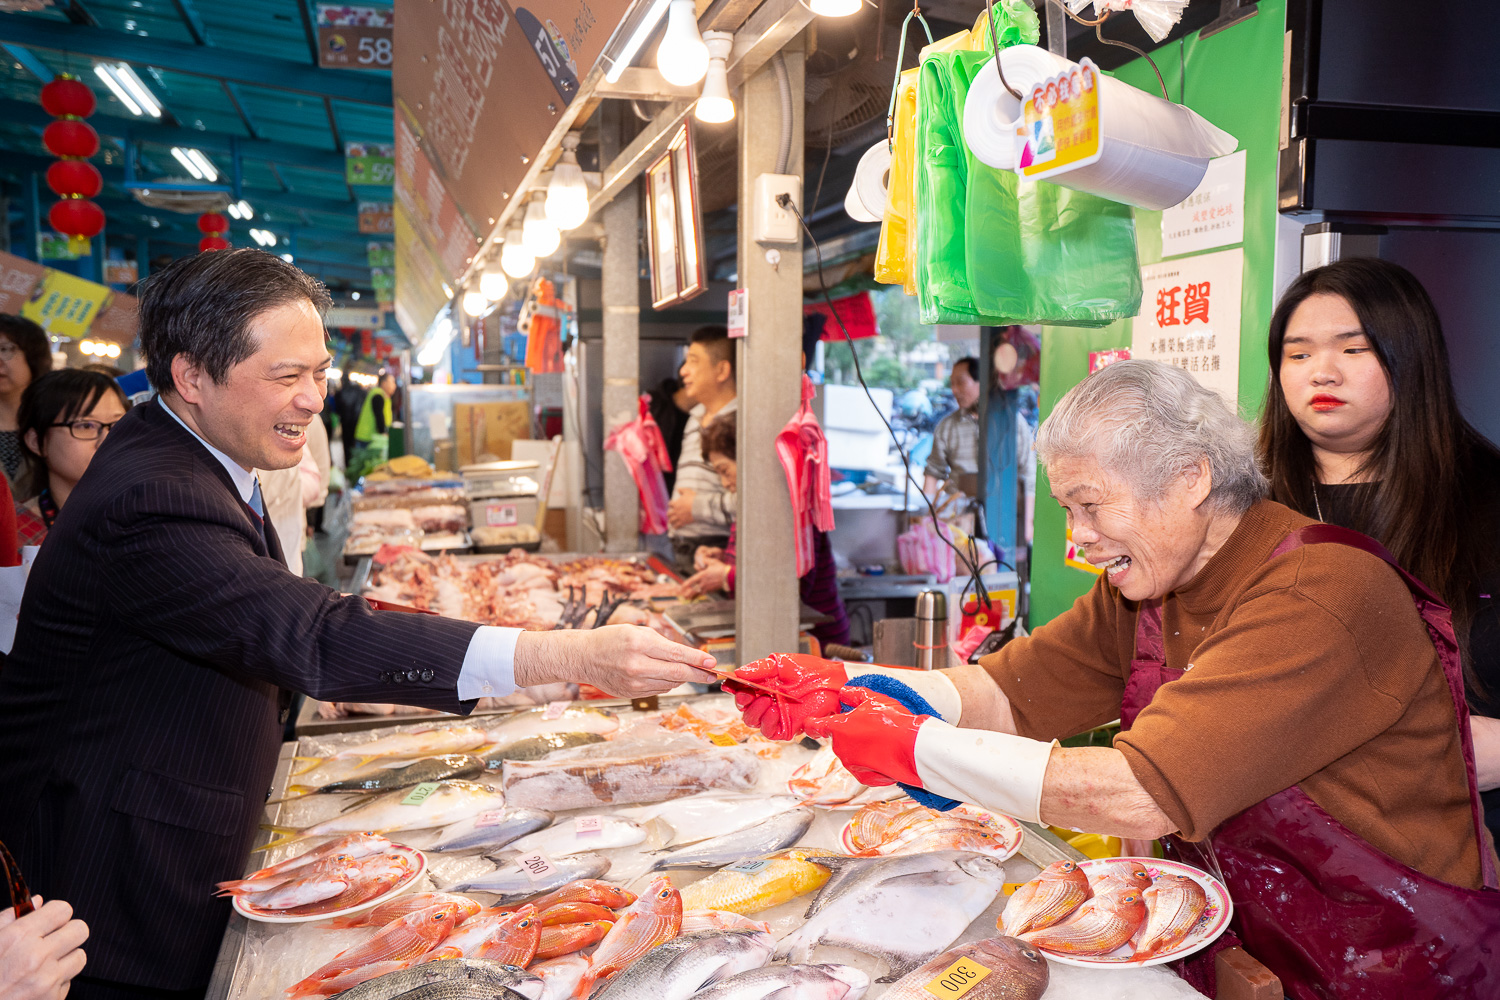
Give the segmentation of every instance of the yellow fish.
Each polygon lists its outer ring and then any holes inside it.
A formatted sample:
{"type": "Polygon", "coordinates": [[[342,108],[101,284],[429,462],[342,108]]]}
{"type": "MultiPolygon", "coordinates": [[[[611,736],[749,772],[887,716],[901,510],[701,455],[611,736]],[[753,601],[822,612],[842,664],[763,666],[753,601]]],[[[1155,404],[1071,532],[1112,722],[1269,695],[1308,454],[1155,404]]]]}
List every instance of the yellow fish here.
{"type": "Polygon", "coordinates": [[[830,871],[816,863],[817,857],[836,856],[833,852],[795,848],[746,860],[727,867],[681,889],[683,910],[715,909],[746,915],[766,910],[818,889],[830,878],[830,871]]]}

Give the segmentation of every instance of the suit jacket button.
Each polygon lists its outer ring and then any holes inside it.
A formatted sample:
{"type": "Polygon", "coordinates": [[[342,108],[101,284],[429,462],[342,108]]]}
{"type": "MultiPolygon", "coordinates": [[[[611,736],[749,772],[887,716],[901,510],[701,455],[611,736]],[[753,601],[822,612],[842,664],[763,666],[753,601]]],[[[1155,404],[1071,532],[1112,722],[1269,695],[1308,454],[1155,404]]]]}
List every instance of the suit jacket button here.
{"type": "Polygon", "coordinates": [[[412,682],[416,682],[420,676],[417,670],[411,669],[406,672],[406,680],[412,682]]]}
{"type": "Polygon", "coordinates": [[[423,682],[430,682],[433,678],[434,675],[432,669],[423,669],[421,672],[420,677],[423,682]]]}
{"type": "Polygon", "coordinates": [[[383,671],[379,673],[378,678],[381,682],[390,682],[390,675],[388,671],[383,671]]]}
{"type": "Polygon", "coordinates": [[[390,678],[391,682],[396,683],[400,683],[404,680],[404,676],[398,671],[396,672],[392,672],[390,678]]]}

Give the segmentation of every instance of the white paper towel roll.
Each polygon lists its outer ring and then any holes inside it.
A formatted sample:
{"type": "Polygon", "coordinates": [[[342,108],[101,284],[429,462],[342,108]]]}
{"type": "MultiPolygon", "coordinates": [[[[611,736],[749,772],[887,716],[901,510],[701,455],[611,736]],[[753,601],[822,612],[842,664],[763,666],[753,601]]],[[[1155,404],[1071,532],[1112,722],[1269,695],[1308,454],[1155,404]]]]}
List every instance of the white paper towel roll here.
{"type": "Polygon", "coordinates": [[[844,205],[847,213],[858,222],[881,222],[884,216],[878,216],[868,210],[860,200],[857,188],[852,182],[847,194],[844,205]]]}
{"type": "MultiPolygon", "coordinates": [[[[1101,155],[1095,163],[1047,178],[1051,182],[1138,207],[1159,210],[1179,203],[1199,185],[1211,158],[1235,151],[1238,140],[1191,110],[1100,74],[1101,155]]],[[[966,98],[963,123],[965,140],[976,157],[997,169],[1016,170],[1016,135],[1022,104],[1003,88],[995,68],[988,61],[976,74],[966,98]]],[[[1020,45],[1004,49],[1001,56],[1007,82],[1024,95],[1047,79],[1079,65],[1036,46],[1020,45]]]]}
{"type": "Polygon", "coordinates": [[[882,139],[870,147],[862,156],[855,173],[854,186],[864,207],[875,215],[883,217],[886,208],[890,178],[891,150],[887,140],[882,139]]]}

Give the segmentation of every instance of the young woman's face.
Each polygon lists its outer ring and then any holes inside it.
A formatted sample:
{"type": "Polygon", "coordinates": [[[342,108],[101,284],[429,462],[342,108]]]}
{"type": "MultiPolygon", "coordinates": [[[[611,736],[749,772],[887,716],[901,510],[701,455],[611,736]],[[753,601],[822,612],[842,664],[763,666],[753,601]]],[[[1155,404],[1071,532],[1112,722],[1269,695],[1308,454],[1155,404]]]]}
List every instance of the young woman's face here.
{"type": "Polygon", "coordinates": [[[31,383],[33,375],[25,355],[8,337],[0,336],[0,394],[20,393],[31,383]]]}
{"type": "MultiPolygon", "coordinates": [[[[91,440],[83,440],[74,435],[74,427],[55,426],[47,430],[39,450],[48,467],[49,473],[71,486],[77,483],[106,437],[108,432],[98,425],[111,425],[120,420],[126,411],[116,393],[106,391],[88,414],[77,414],[68,421],[82,434],[98,434],[91,440]]],[[[28,431],[28,443],[36,446],[30,439],[35,432],[28,431]]]]}
{"type": "Polygon", "coordinates": [[[1390,381],[1352,306],[1340,295],[1318,294],[1308,297],[1293,312],[1285,329],[1279,375],[1280,385],[1294,419],[1317,449],[1354,456],[1369,451],[1393,408],[1390,381]]]}

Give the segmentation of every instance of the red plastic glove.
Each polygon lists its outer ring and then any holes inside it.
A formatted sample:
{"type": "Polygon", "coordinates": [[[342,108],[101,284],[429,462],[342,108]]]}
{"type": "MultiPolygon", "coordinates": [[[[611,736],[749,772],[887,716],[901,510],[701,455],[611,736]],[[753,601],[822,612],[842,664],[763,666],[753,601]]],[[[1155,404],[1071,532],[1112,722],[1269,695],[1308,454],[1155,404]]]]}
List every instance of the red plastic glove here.
{"type": "Polygon", "coordinates": [[[768,694],[736,685],[733,680],[726,680],[722,687],[733,694],[747,724],[758,727],[769,740],[790,741],[802,736],[807,718],[838,713],[840,705],[838,692],[849,679],[843,663],[802,654],[785,654],[777,653],[738,668],[735,675],[785,693],[789,698],[773,698],[768,694]]]}
{"type": "Polygon", "coordinates": [[[809,736],[831,737],[833,752],[856,779],[870,786],[889,785],[898,782],[917,787],[924,786],[915,765],[915,744],[919,729],[932,715],[914,715],[897,701],[864,688],[844,688],[840,693],[842,704],[854,707],[851,712],[806,720],[804,729],[809,736]]]}

